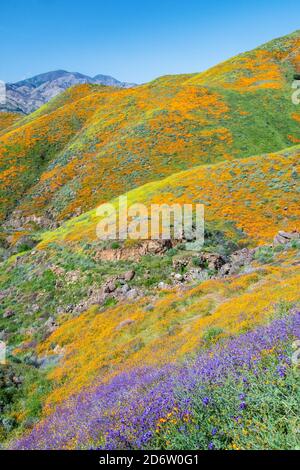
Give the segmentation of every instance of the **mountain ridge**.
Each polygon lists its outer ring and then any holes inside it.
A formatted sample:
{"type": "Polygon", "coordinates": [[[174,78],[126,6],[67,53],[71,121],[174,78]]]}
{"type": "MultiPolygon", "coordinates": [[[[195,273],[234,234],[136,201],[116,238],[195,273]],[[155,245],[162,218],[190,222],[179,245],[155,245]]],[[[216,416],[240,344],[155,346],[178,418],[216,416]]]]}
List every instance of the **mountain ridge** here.
{"type": "Polygon", "coordinates": [[[231,59],[202,73],[162,77],[150,83],[127,89],[85,84],[70,88],[30,115],[18,122],[0,138],[1,165],[3,177],[0,183],[2,193],[0,214],[4,219],[16,208],[13,218],[50,215],[55,222],[64,220],[141,185],[198,165],[239,158],[276,151],[300,143],[298,110],[292,102],[292,85],[296,68],[300,37],[298,33],[231,59]],[[20,150],[17,158],[15,148],[20,150]]]}
{"type": "Polygon", "coordinates": [[[120,81],[111,76],[99,74],[93,77],[77,72],[70,72],[63,70],[56,70],[37,75],[14,83],[7,83],[6,90],[7,97],[6,104],[0,105],[0,111],[24,114],[29,114],[37,109],[62,92],[73,86],[83,84],[96,84],[121,88],[127,88],[135,86],[135,84],[120,81]]]}

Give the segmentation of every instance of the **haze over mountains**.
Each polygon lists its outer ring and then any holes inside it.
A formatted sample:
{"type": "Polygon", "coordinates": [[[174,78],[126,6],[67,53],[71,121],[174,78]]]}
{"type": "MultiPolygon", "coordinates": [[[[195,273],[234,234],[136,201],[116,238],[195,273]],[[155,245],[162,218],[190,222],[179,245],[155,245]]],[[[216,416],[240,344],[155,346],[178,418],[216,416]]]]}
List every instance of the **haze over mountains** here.
{"type": "Polygon", "coordinates": [[[7,101],[5,105],[0,105],[0,111],[28,114],[34,111],[54,97],[72,86],[82,84],[97,84],[122,88],[128,88],[134,86],[133,84],[122,82],[110,76],[100,74],[92,77],[76,72],[69,72],[62,70],[57,70],[35,76],[31,78],[20,81],[16,83],[10,83],[6,85],[7,95],[7,101]]]}

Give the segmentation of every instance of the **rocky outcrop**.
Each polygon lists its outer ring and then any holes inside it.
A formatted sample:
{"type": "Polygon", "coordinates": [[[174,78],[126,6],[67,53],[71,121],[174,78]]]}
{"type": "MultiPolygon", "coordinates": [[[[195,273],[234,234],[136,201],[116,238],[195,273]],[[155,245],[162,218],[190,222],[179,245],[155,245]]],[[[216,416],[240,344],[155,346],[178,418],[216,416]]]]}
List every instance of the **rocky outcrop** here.
{"type": "Polygon", "coordinates": [[[220,268],[219,273],[220,276],[232,275],[236,274],[244,267],[248,265],[253,261],[255,254],[255,249],[244,248],[235,252],[231,254],[228,261],[220,268]]]}
{"type": "Polygon", "coordinates": [[[226,262],[225,258],[221,255],[217,253],[201,253],[199,257],[199,266],[202,268],[206,268],[212,271],[219,271],[220,269],[226,262]]]}
{"type": "Polygon", "coordinates": [[[30,226],[40,228],[46,229],[53,228],[57,228],[57,224],[53,222],[50,218],[42,216],[38,216],[34,214],[33,215],[24,217],[20,211],[16,210],[9,219],[5,222],[4,227],[7,229],[13,229],[18,230],[26,228],[30,228],[30,226]]]}
{"type": "Polygon", "coordinates": [[[134,320],[133,320],[129,318],[125,320],[120,323],[116,328],[116,330],[119,330],[134,323],[134,320]]]}
{"type": "Polygon", "coordinates": [[[10,254],[15,254],[21,251],[24,251],[31,250],[37,245],[39,241],[29,235],[25,235],[20,237],[10,250],[10,254]]]}
{"type": "Polygon", "coordinates": [[[44,326],[48,334],[50,334],[54,332],[58,327],[58,325],[53,317],[49,317],[47,321],[45,322],[44,326]]]}
{"type": "Polygon", "coordinates": [[[129,270],[131,271],[127,271],[123,276],[123,277],[126,282],[130,282],[135,276],[135,271],[133,270],[129,270]]]}
{"type": "Polygon", "coordinates": [[[163,255],[168,249],[172,248],[173,244],[171,240],[146,240],[140,242],[135,245],[131,246],[125,246],[115,249],[105,249],[98,251],[95,257],[95,261],[120,261],[124,260],[129,261],[139,261],[141,257],[148,254],[157,255],[163,255]]]}
{"type": "Polygon", "coordinates": [[[171,279],[173,284],[177,285],[194,281],[203,281],[212,278],[217,278],[239,274],[241,270],[250,265],[254,258],[255,250],[245,248],[232,253],[229,257],[225,257],[217,253],[211,253],[201,252],[193,257],[188,256],[173,259],[173,266],[176,271],[171,273],[171,279]]]}
{"type": "Polygon", "coordinates": [[[297,231],[289,232],[279,231],[275,237],[274,236],[273,244],[274,246],[283,245],[289,243],[293,240],[295,240],[300,239],[300,233],[297,231]]]}
{"type": "Polygon", "coordinates": [[[135,270],[131,270],[126,272],[109,278],[101,286],[92,286],[89,290],[87,298],[79,304],[72,307],[71,311],[75,314],[78,314],[86,310],[93,305],[101,305],[108,299],[114,299],[118,301],[124,300],[129,301],[133,300],[144,295],[144,292],[140,289],[130,286],[130,282],[135,276],[135,270]]]}

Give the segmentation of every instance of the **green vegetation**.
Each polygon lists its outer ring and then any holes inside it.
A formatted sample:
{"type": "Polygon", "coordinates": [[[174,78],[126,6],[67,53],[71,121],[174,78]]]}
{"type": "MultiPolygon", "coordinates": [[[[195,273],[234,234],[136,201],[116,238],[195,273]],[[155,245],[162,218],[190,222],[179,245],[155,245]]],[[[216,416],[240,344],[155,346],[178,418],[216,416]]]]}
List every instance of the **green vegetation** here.
{"type": "MultiPolygon", "coordinates": [[[[127,374],[139,374],[139,368],[176,368],[203,353],[209,359],[211,350],[239,337],[272,321],[287,320],[299,305],[299,239],[277,246],[273,240],[279,230],[290,232],[299,230],[299,128],[300,116],[291,101],[291,84],[296,68],[296,54],[300,46],[299,31],[201,73],[162,77],[148,84],[128,89],[83,85],[68,90],[31,115],[23,118],[4,116],[0,122],[0,219],[3,223],[0,233],[0,340],[7,344],[8,362],[0,368],[0,442],[7,447],[12,445],[11,440],[52,419],[59,403],[71,410],[80,392],[90,392],[92,386],[107,386],[127,374]],[[97,205],[109,201],[117,208],[119,195],[126,195],[130,204],[203,204],[205,208],[205,242],[200,251],[193,251],[186,239],[156,244],[133,240],[100,241],[97,237],[97,205]]],[[[299,398],[295,370],[291,367],[281,370],[281,359],[262,344],[261,361],[245,371],[235,367],[223,382],[204,383],[188,391],[189,413],[175,418],[168,407],[154,416],[156,420],[132,446],[165,449],[235,449],[300,448],[297,439],[299,398]]],[[[124,388],[124,393],[135,398],[129,412],[129,422],[135,405],[140,420],[144,395],[149,384],[145,379],[135,390],[124,388]]],[[[176,391],[179,402],[183,400],[185,380],[191,368],[176,391]]],[[[105,412],[91,427],[111,418],[106,407],[105,412]]],[[[288,359],[292,352],[281,325],[288,359]]],[[[117,395],[115,401],[120,409],[128,402],[117,395]]],[[[127,444],[141,428],[130,429],[127,444]]],[[[66,448],[79,445],[73,435],[66,448]]],[[[98,432],[103,442],[110,433],[98,432]]],[[[76,407],[70,415],[70,424],[78,411],[76,407]]],[[[112,416],[118,416],[119,409],[113,409],[112,416]]]]}
{"type": "Polygon", "coordinates": [[[299,380],[297,372],[294,368],[281,369],[277,358],[272,356],[263,360],[256,371],[245,371],[242,382],[238,383],[230,377],[220,387],[210,386],[205,386],[188,393],[191,412],[187,419],[176,420],[174,424],[168,420],[166,424],[161,424],[159,436],[151,442],[149,448],[163,449],[194,450],[200,449],[219,450],[268,450],[272,449],[299,450],[299,419],[298,410],[300,397],[299,392],[299,380]],[[203,401],[206,397],[210,397],[210,401],[203,407],[203,401]]]}

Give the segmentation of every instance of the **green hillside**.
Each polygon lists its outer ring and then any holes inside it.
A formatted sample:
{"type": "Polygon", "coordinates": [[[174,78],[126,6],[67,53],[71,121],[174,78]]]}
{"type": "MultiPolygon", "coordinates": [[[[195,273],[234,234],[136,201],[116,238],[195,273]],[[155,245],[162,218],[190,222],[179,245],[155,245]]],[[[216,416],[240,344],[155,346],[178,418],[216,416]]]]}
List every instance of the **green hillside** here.
{"type": "Polygon", "coordinates": [[[2,219],[9,216],[14,209],[19,210],[12,218],[39,216],[46,216],[55,224],[87,210],[104,201],[150,181],[158,180],[171,174],[197,165],[250,156],[256,154],[279,150],[299,142],[299,115],[291,99],[291,86],[297,67],[299,44],[299,31],[291,35],[274,41],[251,52],[243,54],[200,74],[184,75],[162,77],[150,83],[126,90],[118,90],[107,87],[80,86],[68,91],[25,119],[11,131],[0,137],[1,172],[0,189],[1,214],[2,219]]]}

